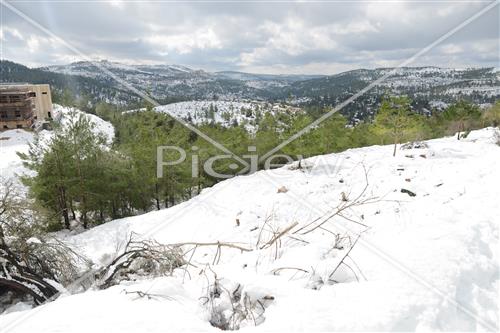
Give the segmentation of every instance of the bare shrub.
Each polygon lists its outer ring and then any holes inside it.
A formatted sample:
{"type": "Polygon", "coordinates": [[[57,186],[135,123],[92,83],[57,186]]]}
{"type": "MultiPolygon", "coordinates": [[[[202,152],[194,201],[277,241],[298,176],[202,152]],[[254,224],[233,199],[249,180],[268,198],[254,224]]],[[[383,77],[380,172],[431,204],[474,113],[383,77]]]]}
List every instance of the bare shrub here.
{"type": "Polygon", "coordinates": [[[152,240],[146,240],[138,241],[134,240],[135,235],[131,234],[123,252],[119,255],[99,273],[99,280],[98,284],[100,288],[104,289],[117,284],[125,280],[133,280],[137,278],[146,276],[150,277],[171,275],[174,269],[182,266],[186,264],[179,246],[164,245],[152,240]]]}
{"type": "Polygon", "coordinates": [[[274,301],[274,296],[269,295],[259,296],[251,295],[244,290],[244,286],[238,283],[231,283],[218,278],[215,272],[211,271],[214,277],[213,282],[208,284],[206,295],[200,298],[204,306],[206,306],[210,314],[210,324],[222,330],[238,330],[242,327],[247,326],[256,326],[262,324],[265,320],[264,314],[267,306],[274,301]]]}
{"type": "Polygon", "coordinates": [[[57,296],[60,291],[54,286],[58,283],[64,285],[70,282],[76,278],[82,265],[90,265],[87,260],[73,251],[63,243],[47,236],[44,232],[44,223],[41,219],[42,214],[32,203],[20,195],[12,181],[2,179],[0,191],[0,287],[23,297],[29,295],[35,304],[40,304],[57,296]]]}

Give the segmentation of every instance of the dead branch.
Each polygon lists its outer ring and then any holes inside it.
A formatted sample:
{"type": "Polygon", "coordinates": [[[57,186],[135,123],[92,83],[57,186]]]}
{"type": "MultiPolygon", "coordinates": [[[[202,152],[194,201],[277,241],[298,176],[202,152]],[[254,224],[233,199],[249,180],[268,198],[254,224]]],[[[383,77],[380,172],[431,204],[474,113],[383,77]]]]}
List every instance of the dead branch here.
{"type": "Polygon", "coordinates": [[[305,273],[309,273],[310,272],[306,270],[301,268],[291,267],[281,267],[279,268],[274,269],[270,272],[274,275],[277,275],[277,273],[283,270],[295,270],[300,271],[305,273]]]}
{"type": "Polygon", "coordinates": [[[332,279],[333,276],[341,265],[343,264],[345,259],[349,256],[350,253],[355,246],[361,236],[361,234],[359,234],[356,239],[340,261],[334,269],[330,274],[329,276],[329,280],[336,281],[332,279]]]}
{"type": "Polygon", "coordinates": [[[358,221],[351,220],[341,213],[351,208],[375,202],[379,199],[376,197],[371,197],[362,199],[368,189],[369,184],[368,177],[368,172],[365,166],[363,165],[364,172],[365,176],[365,184],[363,188],[359,194],[351,201],[343,201],[335,208],[333,212],[324,215],[317,218],[298,229],[294,231],[294,234],[298,234],[303,235],[307,234],[320,228],[326,223],[333,218],[337,216],[341,217],[351,222],[355,222],[360,225],[367,227],[366,225],[358,221]],[[318,223],[316,222],[321,221],[318,223]]]}
{"type": "Polygon", "coordinates": [[[132,233],[126,245],[123,253],[118,256],[108,265],[101,270],[99,274],[101,281],[98,286],[103,289],[107,288],[124,280],[131,280],[135,276],[150,275],[167,275],[172,273],[175,268],[180,267],[186,264],[179,247],[168,245],[162,245],[154,241],[135,241],[132,233]]]}
{"type": "Polygon", "coordinates": [[[234,243],[222,242],[216,241],[218,242],[190,242],[178,243],[168,244],[168,246],[175,247],[180,247],[188,245],[200,247],[205,246],[210,246],[225,247],[234,248],[244,252],[249,252],[253,251],[252,249],[243,247],[238,245],[234,243]]]}
{"type": "Polygon", "coordinates": [[[165,295],[148,293],[149,292],[137,291],[128,291],[124,289],[122,292],[123,292],[127,295],[131,294],[135,294],[139,297],[137,298],[145,298],[145,297],[149,300],[156,298],[163,298],[169,300],[175,300],[175,299],[169,296],[165,295]]]}
{"type": "Polygon", "coordinates": [[[269,241],[259,248],[262,249],[272,246],[278,239],[279,239],[284,235],[287,233],[297,225],[298,225],[298,221],[293,223],[282,231],[276,235],[269,241]]]}

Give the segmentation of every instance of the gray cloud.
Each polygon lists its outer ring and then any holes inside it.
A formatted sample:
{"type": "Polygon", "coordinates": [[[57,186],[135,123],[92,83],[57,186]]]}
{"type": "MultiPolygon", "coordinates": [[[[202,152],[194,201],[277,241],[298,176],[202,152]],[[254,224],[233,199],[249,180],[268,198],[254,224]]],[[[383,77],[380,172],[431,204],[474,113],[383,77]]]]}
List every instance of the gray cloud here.
{"type": "MultiPolygon", "coordinates": [[[[263,71],[273,73],[312,73],[329,74],[349,69],[397,65],[487,5],[487,2],[466,3],[456,2],[395,3],[391,2],[315,3],[216,3],[171,3],[122,1],[98,2],[15,2],[11,4],[88,55],[95,58],[138,63],[176,63],[209,70],[222,70],[263,71]]],[[[464,66],[499,66],[499,7],[493,9],[418,60],[413,65],[464,66]]],[[[63,63],[80,59],[56,41],[35,28],[25,20],[4,7],[2,11],[3,27],[1,37],[3,58],[33,66],[63,63]]]]}

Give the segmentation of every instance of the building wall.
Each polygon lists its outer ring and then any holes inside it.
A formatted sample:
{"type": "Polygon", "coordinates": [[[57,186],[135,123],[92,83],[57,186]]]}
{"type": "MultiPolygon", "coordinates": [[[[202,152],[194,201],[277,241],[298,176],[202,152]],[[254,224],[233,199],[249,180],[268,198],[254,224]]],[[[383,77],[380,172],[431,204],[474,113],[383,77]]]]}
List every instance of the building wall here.
{"type": "MultiPolygon", "coordinates": [[[[1,85],[0,88],[11,91],[19,90],[20,92],[27,91],[35,92],[35,97],[33,97],[32,115],[28,118],[18,119],[0,119],[0,130],[19,128],[29,128],[37,121],[43,121],[50,120],[53,115],[52,101],[50,87],[48,84],[14,84],[10,85],[1,85]]],[[[6,111],[9,106],[5,105],[5,111],[9,112],[11,111],[6,111]]]]}
{"type": "Polygon", "coordinates": [[[39,121],[47,120],[52,118],[53,112],[51,95],[50,86],[47,84],[38,84],[36,85],[29,85],[30,90],[36,93],[35,102],[35,119],[39,121]]]}
{"type": "Polygon", "coordinates": [[[5,121],[0,121],[0,131],[9,129],[24,128],[30,128],[33,124],[33,120],[31,119],[22,120],[24,119],[18,119],[20,120],[15,120],[4,122],[5,121]]]}

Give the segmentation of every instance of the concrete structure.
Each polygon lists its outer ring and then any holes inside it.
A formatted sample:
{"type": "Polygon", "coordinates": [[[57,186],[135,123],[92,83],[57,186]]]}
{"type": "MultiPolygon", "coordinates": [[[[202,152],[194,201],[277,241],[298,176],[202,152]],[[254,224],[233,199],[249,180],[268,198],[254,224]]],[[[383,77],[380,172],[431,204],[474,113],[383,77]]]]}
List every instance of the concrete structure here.
{"type": "Polygon", "coordinates": [[[36,122],[41,123],[52,119],[52,102],[50,88],[49,84],[2,84],[0,87],[0,130],[16,128],[28,128],[33,127],[36,122]]]}

